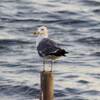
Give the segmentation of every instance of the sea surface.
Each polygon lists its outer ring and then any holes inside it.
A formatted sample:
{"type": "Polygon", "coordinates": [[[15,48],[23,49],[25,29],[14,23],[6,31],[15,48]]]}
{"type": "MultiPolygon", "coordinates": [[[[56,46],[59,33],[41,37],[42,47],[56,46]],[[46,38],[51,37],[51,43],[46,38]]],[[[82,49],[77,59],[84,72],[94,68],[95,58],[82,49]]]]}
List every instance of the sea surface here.
{"type": "Polygon", "coordinates": [[[67,56],[57,60],[54,64],[53,67],[54,80],[55,100],[100,100],[100,0],[0,0],[0,100],[39,100],[40,86],[40,72],[42,69],[42,61],[38,55],[36,49],[36,37],[32,36],[32,32],[36,30],[38,26],[44,25],[48,27],[49,33],[49,37],[59,43],[60,46],[70,53],[67,56]]]}

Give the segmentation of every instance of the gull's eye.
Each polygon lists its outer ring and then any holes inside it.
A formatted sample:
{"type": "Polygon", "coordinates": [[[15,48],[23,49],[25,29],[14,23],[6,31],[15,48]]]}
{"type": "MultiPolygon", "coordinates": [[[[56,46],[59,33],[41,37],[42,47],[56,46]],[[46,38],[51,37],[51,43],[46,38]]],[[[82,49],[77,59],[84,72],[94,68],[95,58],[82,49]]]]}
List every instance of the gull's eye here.
{"type": "Polygon", "coordinates": [[[45,29],[40,29],[43,31],[45,29]]]}

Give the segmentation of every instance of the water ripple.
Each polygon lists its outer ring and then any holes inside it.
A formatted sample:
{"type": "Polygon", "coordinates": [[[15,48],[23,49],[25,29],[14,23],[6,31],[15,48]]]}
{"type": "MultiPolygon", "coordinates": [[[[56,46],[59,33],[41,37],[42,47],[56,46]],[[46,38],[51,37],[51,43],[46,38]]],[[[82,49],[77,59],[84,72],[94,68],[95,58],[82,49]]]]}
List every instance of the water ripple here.
{"type": "Polygon", "coordinates": [[[66,57],[62,57],[62,59],[58,60],[54,63],[55,91],[55,100],[91,100],[91,98],[94,100],[100,100],[100,72],[100,16],[100,1],[98,0],[41,0],[0,0],[0,96],[0,100],[35,100],[39,98],[39,94],[40,92],[38,87],[39,81],[39,73],[42,68],[42,61],[37,54],[35,44],[35,37],[31,33],[36,30],[37,27],[43,25],[47,26],[48,28],[50,38],[58,42],[61,47],[66,49],[69,53],[66,57]]]}

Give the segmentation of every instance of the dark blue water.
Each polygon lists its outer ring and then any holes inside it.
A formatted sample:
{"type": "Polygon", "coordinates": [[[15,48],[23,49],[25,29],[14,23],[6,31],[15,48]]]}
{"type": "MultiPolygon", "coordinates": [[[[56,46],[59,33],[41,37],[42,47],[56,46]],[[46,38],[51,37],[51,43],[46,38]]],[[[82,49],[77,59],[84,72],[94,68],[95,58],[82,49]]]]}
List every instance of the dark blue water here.
{"type": "Polygon", "coordinates": [[[0,100],[39,100],[40,78],[39,80],[40,75],[39,73],[42,68],[42,63],[40,59],[37,54],[35,44],[35,37],[33,37],[32,32],[35,31],[38,26],[44,25],[48,27],[49,31],[49,37],[60,43],[61,46],[70,52],[67,56],[55,62],[54,66],[55,88],[55,100],[100,100],[100,0],[0,0],[0,100]]]}

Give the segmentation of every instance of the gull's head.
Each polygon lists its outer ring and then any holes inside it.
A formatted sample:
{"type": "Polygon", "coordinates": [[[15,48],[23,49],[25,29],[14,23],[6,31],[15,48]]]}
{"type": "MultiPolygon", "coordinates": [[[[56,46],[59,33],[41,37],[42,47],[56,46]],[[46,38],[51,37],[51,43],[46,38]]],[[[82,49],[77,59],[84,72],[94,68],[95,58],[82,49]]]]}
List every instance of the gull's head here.
{"type": "Polygon", "coordinates": [[[33,32],[33,35],[40,36],[48,37],[48,30],[46,26],[42,26],[38,28],[36,32],[33,32]]]}

